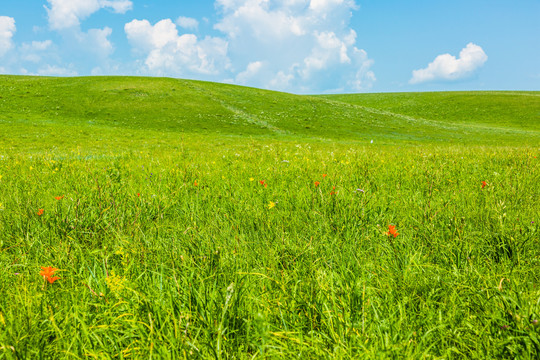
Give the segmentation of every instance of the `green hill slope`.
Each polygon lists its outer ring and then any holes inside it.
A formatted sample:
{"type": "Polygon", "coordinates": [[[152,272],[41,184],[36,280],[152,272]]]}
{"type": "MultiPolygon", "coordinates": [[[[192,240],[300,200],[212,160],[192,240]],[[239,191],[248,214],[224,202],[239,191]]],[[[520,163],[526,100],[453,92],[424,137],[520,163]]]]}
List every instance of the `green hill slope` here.
{"type": "Polygon", "coordinates": [[[484,93],[382,94],[326,96],[301,96],[223,84],[162,78],[109,77],[57,78],[2,76],[0,80],[0,125],[3,129],[0,139],[9,142],[9,136],[38,136],[36,130],[48,129],[50,134],[62,133],[67,137],[111,133],[143,137],[145,132],[151,131],[169,135],[178,133],[268,137],[272,138],[354,142],[376,140],[380,143],[411,142],[425,142],[535,144],[540,143],[540,93],[484,93]]]}
{"type": "Polygon", "coordinates": [[[476,125],[484,125],[492,127],[524,129],[540,131],[540,92],[440,92],[428,93],[395,93],[331,95],[324,98],[335,100],[368,108],[373,108],[396,114],[404,115],[422,119],[439,120],[448,123],[476,125]]]}

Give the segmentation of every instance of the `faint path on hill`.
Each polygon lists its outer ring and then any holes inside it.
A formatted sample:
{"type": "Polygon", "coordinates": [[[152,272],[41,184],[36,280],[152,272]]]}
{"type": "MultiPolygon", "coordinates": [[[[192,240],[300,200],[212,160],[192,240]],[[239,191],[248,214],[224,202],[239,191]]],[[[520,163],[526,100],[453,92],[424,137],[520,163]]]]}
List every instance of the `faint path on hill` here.
{"type": "Polygon", "coordinates": [[[193,84],[187,85],[194,90],[203,93],[208,96],[214,101],[218,103],[223,107],[230,111],[237,117],[245,121],[250,124],[258,126],[272,131],[281,135],[290,133],[287,131],[279,128],[269,123],[265,120],[260,118],[253,114],[247,112],[237,107],[233,106],[217,96],[214,92],[208,90],[197,86],[193,84]]]}
{"type": "MultiPolygon", "coordinates": [[[[470,123],[446,123],[440,120],[434,120],[410,116],[379,109],[330,99],[322,97],[320,99],[330,104],[345,106],[347,107],[360,109],[374,114],[383,115],[401,119],[413,124],[439,128],[452,131],[480,130],[484,129],[492,131],[509,132],[528,134],[532,133],[538,135],[539,132],[532,130],[524,130],[511,127],[500,127],[470,123]]],[[[538,95],[531,94],[531,96],[540,96],[538,95]]]]}

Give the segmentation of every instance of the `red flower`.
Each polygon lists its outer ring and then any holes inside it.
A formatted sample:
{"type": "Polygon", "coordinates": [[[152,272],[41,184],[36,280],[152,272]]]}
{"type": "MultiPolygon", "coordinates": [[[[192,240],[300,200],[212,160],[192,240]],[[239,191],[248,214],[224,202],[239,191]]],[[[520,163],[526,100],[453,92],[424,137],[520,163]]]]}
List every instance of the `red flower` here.
{"type": "MultiPolygon", "coordinates": [[[[337,192],[333,191],[330,193],[331,196],[337,194],[337,192]]],[[[334,189],[332,190],[335,190],[335,186],[331,187],[334,189]]]]}
{"type": "Polygon", "coordinates": [[[481,189],[482,187],[482,189],[485,188],[486,184],[487,185],[486,181],[482,181],[481,189]]]}
{"type": "Polygon", "coordinates": [[[60,200],[64,198],[64,196],[56,196],[55,198],[56,200],[60,200]]]}
{"type": "Polygon", "coordinates": [[[38,216],[40,216],[44,213],[44,209],[39,209],[37,213],[38,216]]]}
{"type": "Polygon", "coordinates": [[[48,266],[50,267],[41,267],[42,271],[40,273],[41,276],[47,281],[52,284],[53,283],[60,278],[56,276],[54,276],[54,273],[59,269],[48,266]]]}
{"type": "Polygon", "coordinates": [[[41,270],[40,275],[46,277],[50,277],[54,275],[54,273],[59,269],[48,266],[50,267],[41,267],[42,271],[41,270]]]}
{"type": "Polygon", "coordinates": [[[388,226],[389,230],[386,234],[386,235],[391,236],[395,237],[394,238],[398,236],[399,234],[395,228],[395,226],[394,225],[390,225],[388,226]]]}
{"type": "Polygon", "coordinates": [[[318,187],[320,183],[319,181],[315,181],[314,183],[315,187],[318,187]]]}
{"type": "Polygon", "coordinates": [[[262,181],[259,181],[261,185],[262,185],[266,188],[267,187],[267,183],[266,185],[265,180],[260,180],[262,181]]]}
{"type": "Polygon", "coordinates": [[[61,278],[54,276],[56,277],[46,277],[46,280],[50,283],[52,284],[53,283],[57,280],[61,278]]]}
{"type": "Polygon", "coordinates": [[[137,196],[140,197],[140,193],[137,193],[137,196]]]}

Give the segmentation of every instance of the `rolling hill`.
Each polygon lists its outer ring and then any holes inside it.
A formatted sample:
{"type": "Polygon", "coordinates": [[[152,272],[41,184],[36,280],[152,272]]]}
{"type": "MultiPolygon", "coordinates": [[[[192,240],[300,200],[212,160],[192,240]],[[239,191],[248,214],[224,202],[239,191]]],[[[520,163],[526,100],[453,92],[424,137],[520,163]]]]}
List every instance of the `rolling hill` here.
{"type": "Polygon", "coordinates": [[[115,77],[54,78],[11,76],[0,76],[0,127],[9,128],[0,134],[0,139],[9,145],[12,136],[33,141],[37,137],[51,135],[48,139],[58,137],[58,144],[69,142],[69,138],[102,135],[122,131],[126,136],[141,139],[147,134],[155,132],[164,136],[175,136],[179,133],[261,137],[284,139],[351,142],[366,142],[372,140],[385,144],[403,143],[526,144],[540,144],[540,92],[468,92],[369,94],[303,96],[224,84],[165,78],[115,77]]]}

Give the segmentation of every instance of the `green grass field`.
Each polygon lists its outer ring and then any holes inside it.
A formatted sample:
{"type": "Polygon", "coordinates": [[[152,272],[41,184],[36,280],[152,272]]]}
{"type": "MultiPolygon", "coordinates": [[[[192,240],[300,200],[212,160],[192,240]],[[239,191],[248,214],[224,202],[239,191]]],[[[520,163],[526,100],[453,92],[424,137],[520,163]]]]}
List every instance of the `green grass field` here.
{"type": "Polygon", "coordinates": [[[423,93],[302,96],[227,85],[174,79],[109,77],[51,78],[0,76],[0,265],[0,359],[67,358],[72,359],[289,358],[536,359],[540,354],[540,92],[423,93]],[[42,266],[57,268],[51,284],[40,274],[42,266]],[[395,226],[398,236],[388,235],[390,225],[395,226]]]}

